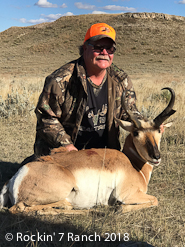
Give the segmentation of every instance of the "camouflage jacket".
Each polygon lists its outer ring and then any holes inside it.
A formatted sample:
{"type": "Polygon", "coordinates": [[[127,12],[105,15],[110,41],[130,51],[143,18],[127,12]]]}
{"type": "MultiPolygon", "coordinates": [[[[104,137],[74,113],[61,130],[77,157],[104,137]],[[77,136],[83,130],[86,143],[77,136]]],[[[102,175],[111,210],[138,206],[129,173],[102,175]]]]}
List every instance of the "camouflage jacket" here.
{"type": "MultiPolygon", "coordinates": [[[[74,145],[83,116],[86,105],[88,94],[87,96],[86,73],[83,57],[82,57],[61,67],[46,78],[44,87],[39,99],[35,112],[37,117],[37,131],[35,145],[35,154],[39,155],[48,154],[51,148],[62,146],[73,143],[74,145]]],[[[129,92],[128,103],[130,109],[140,114],[137,110],[135,103],[136,99],[131,80],[125,72],[112,64],[107,70],[108,96],[108,113],[107,117],[108,137],[108,142],[107,147],[110,148],[120,149],[119,136],[119,127],[114,124],[113,116],[126,120],[129,118],[121,107],[121,95],[126,88],[129,92]]]]}

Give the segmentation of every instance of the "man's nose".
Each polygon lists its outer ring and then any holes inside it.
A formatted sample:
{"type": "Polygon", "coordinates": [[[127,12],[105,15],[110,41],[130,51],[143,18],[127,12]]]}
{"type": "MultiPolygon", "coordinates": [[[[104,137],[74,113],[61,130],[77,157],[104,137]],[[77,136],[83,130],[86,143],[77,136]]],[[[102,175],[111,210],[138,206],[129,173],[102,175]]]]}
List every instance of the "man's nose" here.
{"type": "Polygon", "coordinates": [[[108,53],[106,49],[107,48],[102,48],[101,53],[102,54],[107,55],[108,53]]]}

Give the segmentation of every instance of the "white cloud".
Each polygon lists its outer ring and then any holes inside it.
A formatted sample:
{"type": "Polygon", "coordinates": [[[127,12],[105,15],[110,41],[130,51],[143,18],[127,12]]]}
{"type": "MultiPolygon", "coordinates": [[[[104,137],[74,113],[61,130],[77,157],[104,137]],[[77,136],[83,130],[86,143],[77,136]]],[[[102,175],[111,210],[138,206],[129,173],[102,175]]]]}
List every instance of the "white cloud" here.
{"type": "Polygon", "coordinates": [[[34,4],[40,7],[47,8],[56,8],[59,6],[57,4],[53,4],[49,2],[46,0],[40,0],[36,3],[34,4]]]}
{"type": "Polygon", "coordinates": [[[72,16],[73,14],[72,12],[68,12],[64,14],[51,14],[47,15],[41,14],[41,18],[39,19],[34,19],[28,20],[24,18],[19,19],[19,21],[22,23],[33,24],[35,24],[33,25],[42,23],[47,22],[52,22],[63,16],[72,16]]]}
{"type": "Polygon", "coordinates": [[[89,10],[93,10],[97,7],[94,5],[86,4],[82,4],[82,2],[76,2],[75,5],[78,9],[84,9],[89,10]]]}
{"type": "MultiPolygon", "coordinates": [[[[106,12],[100,10],[100,9],[110,11],[116,11],[133,12],[137,12],[136,8],[128,7],[113,5],[109,5],[102,7],[96,7],[95,5],[85,4],[81,3],[83,2],[76,2],[75,5],[78,9],[93,10],[92,14],[105,14],[106,12]]],[[[184,1],[185,1],[185,0],[182,0],[184,1]]]]}
{"type": "Polygon", "coordinates": [[[61,5],[60,8],[66,8],[67,6],[65,3],[61,5]]]}
{"type": "Polygon", "coordinates": [[[136,8],[120,6],[114,5],[108,5],[103,7],[102,8],[102,9],[112,11],[121,11],[132,12],[136,12],[137,11],[136,8]]]}
{"type": "Polygon", "coordinates": [[[64,14],[52,14],[46,15],[42,14],[41,16],[45,18],[45,22],[52,22],[58,19],[63,16],[71,16],[74,14],[72,12],[68,12],[64,14]]]}
{"type": "Polygon", "coordinates": [[[36,24],[39,24],[47,21],[44,20],[46,19],[41,18],[39,19],[35,19],[27,20],[24,18],[22,18],[18,20],[22,23],[36,24]]]}
{"type": "Polygon", "coordinates": [[[62,16],[62,14],[51,14],[47,15],[41,14],[41,15],[45,20],[45,22],[51,22],[56,20],[62,16]]]}
{"type": "Polygon", "coordinates": [[[71,12],[68,12],[62,15],[63,16],[70,16],[75,15],[71,12]]]}
{"type": "Polygon", "coordinates": [[[98,11],[96,10],[91,13],[93,14],[107,14],[107,12],[102,11],[98,11]]]}
{"type": "Polygon", "coordinates": [[[185,4],[185,0],[183,0],[181,1],[177,2],[180,4],[185,4]]]}

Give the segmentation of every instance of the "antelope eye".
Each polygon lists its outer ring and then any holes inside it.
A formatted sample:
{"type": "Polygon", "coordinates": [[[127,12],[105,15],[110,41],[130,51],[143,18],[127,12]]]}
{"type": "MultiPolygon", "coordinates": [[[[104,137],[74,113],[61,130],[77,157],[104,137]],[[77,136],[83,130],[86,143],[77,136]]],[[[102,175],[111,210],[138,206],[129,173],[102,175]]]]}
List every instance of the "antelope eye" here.
{"type": "Polygon", "coordinates": [[[161,129],[158,129],[158,133],[161,133],[161,129]]]}
{"type": "Polygon", "coordinates": [[[138,131],[134,131],[133,134],[135,137],[138,136],[138,131]]]}

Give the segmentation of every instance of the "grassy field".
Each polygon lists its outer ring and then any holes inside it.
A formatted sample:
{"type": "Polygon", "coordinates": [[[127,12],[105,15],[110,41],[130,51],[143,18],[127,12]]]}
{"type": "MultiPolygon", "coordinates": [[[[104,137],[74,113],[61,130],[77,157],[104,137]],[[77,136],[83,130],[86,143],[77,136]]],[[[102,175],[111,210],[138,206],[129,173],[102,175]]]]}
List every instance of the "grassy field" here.
{"type": "MultiPolygon", "coordinates": [[[[183,77],[175,78],[172,76],[162,75],[155,77],[150,74],[139,76],[131,75],[138,97],[138,108],[150,117],[156,116],[165,106],[169,96],[160,90],[164,86],[172,87],[176,93],[176,101],[174,109],[178,111],[172,118],[174,122],[171,128],[164,133],[161,146],[162,162],[158,168],[154,169],[149,186],[149,194],[156,196],[159,201],[159,207],[148,209],[122,215],[115,214],[110,210],[106,208],[102,208],[103,214],[83,216],[66,216],[61,214],[56,216],[38,216],[34,217],[14,216],[10,215],[6,210],[0,212],[1,225],[0,242],[0,246],[16,246],[59,246],[60,233],[65,233],[62,241],[63,246],[117,246],[122,242],[127,246],[131,246],[132,242],[148,243],[153,246],[162,247],[176,246],[183,247],[185,239],[185,214],[184,209],[185,173],[184,166],[185,162],[184,141],[184,127],[183,122],[185,109],[183,96],[180,85],[184,86],[183,77]],[[35,242],[16,240],[17,233],[21,233],[26,236],[37,235],[39,233],[46,237],[50,234],[55,233],[51,241],[35,242]],[[73,245],[73,240],[66,238],[70,232],[77,236],[82,235],[90,236],[96,233],[101,236],[101,242],[96,242],[76,241],[73,245]],[[8,243],[4,238],[6,233],[12,233],[16,239],[8,243]],[[129,233],[129,242],[118,241],[124,238],[124,233],[129,233]],[[105,242],[103,239],[109,236],[114,240],[117,233],[117,242],[113,241],[105,242]]],[[[32,154],[35,135],[35,128],[36,120],[32,108],[40,90],[42,81],[37,77],[38,87],[29,102],[27,115],[21,116],[20,114],[13,116],[1,120],[1,146],[0,151],[1,155],[0,170],[1,186],[16,170],[23,159],[32,154]]],[[[15,85],[21,82],[22,78],[17,78],[15,85]]],[[[28,82],[26,94],[29,95],[30,91],[28,82]]],[[[22,91],[17,92],[22,96],[22,91]]],[[[13,109],[18,107],[14,105],[13,109]]],[[[4,100],[6,98],[4,93],[4,100]]]]}
{"type": "MultiPolygon", "coordinates": [[[[170,43],[175,48],[166,50],[169,44],[165,47],[157,46],[156,36],[153,43],[148,41],[142,44],[140,40],[142,33],[141,28],[143,23],[145,33],[149,24],[153,31],[158,30],[158,39],[161,27],[165,28],[164,21],[160,20],[160,26],[156,19],[150,23],[145,20],[122,20],[118,23],[120,17],[116,15],[117,23],[110,15],[110,22],[116,23],[116,29],[120,31],[125,21],[126,27],[133,31],[132,39],[139,40],[140,44],[136,41],[133,50],[130,42],[126,48],[120,38],[118,45],[129,53],[124,55],[120,52],[115,55],[115,63],[126,70],[130,75],[134,85],[137,96],[137,108],[149,118],[154,118],[167,104],[170,96],[164,91],[160,91],[164,87],[172,87],[177,95],[174,109],[178,111],[168,120],[173,120],[173,124],[163,135],[161,146],[162,161],[159,167],[154,168],[149,186],[148,193],[157,197],[159,201],[159,207],[123,214],[114,213],[112,209],[103,207],[98,210],[103,213],[95,212],[85,216],[73,216],[60,214],[55,216],[43,215],[11,215],[6,209],[0,210],[0,247],[9,246],[31,246],[35,247],[56,246],[83,246],[117,246],[122,247],[126,246],[139,247],[143,246],[166,247],[184,247],[185,239],[185,204],[184,200],[185,188],[185,127],[184,123],[185,101],[185,83],[183,42],[177,42],[184,39],[179,36],[177,40],[170,43]],[[148,49],[155,49],[155,55],[151,55],[148,49]],[[11,237],[11,233],[13,237],[12,241],[5,240],[11,237]],[[123,59],[128,57],[128,63],[123,59]],[[174,58],[175,54],[180,57],[174,58]],[[138,62],[140,56],[142,61],[138,62]],[[138,243],[133,245],[134,241],[138,243]]],[[[23,159],[32,154],[35,135],[36,118],[33,111],[44,83],[44,77],[61,65],[66,60],[71,61],[78,53],[69,53],[68,47],[68,57],[61,56],[60,64],[58,58],[50,65],[45,61],[46,57],[53,58],[52,53],[44,54],[45,46],[40,47],[40,52],[36,46],[31,47],[30,64],[26,63],[21,73],[22,62],[18,63],[14,57],[7,59],[6,48],[8,42],[15,41],[11,48],[19,47],[23,35],[16,39],[20,33],[20,28],[11,33],[3,33],[0,42],[4,42],[5,49],[2,58],[7,60],[8,65],[2,68],[0,83],[0,126],[1,130],[0,141],[0,152],[1,156],[0,167],[0,188],[15,172],[23,159]],[[34,60],[38,55],[39,54],[40,60],[34,60]],[[37,68],[36,61],[41,61],[37,68]]],[[[52,31],[53,37],[57,37],[58,27],[64,25],[60,19],[55,27],[40,30],[44,33],[45,37],[49,37],[48,32],[52,31]]],[[[175,20],[174,23],[168,23],[166,30],[173,27],[173,35],[178,25],[180,30],[184,24],[175,20]]],[[[66,35],[70,33],[70,23],[68,23],[66,35]]],[[[22,56],[23,63],[27,58],[22,56]]],[[[83,21],[84,16],[77,21],[83,21]]],[[[24,29],[26,34],[30,30],[24,29]]],[[[98,17],[98,22],[102,17],[98,17]]]]}

